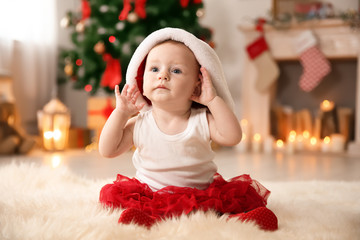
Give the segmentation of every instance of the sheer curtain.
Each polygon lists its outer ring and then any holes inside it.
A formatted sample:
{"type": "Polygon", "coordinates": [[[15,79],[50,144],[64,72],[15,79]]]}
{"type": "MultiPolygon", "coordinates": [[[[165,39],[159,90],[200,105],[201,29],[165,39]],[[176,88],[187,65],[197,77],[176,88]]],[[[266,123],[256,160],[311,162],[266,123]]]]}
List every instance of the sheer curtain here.
{"type": "Polygon", "coordinates": [[[56,0],[0,0],[0,75],[9,75],[13,80],[14,93],[17,109],[20,116],[21,124],[28,133],[36,133],[37,129],[36,120],[36,112],[40,109],[49,101],[56,89],[57,51],[57,24],[56,0]]]}

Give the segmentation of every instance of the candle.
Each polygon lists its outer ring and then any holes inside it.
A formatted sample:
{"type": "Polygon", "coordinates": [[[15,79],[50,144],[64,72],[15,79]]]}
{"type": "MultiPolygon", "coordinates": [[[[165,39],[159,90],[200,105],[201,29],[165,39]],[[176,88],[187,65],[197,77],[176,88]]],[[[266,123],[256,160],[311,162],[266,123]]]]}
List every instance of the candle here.
{"type": "Polygon", "coordinates": [[[254,134],[252,144],[252,151],[256,153],[261,151],[262,143],[262,139],[260,134],[259,133],[255,133],[257,134],[254,134]]]}
{"type": "Polygon", "coordinates": [[[333,110],[335,105],[333,101],[325,100],[320,104],[320,109],[324,112],[328,112],[333,110]]]}
{"type": "Polygon", "coordinates": [[[310,134],[308,130],[304,130],[302,134],[303,140],[302,139],[303,143],[304,148],[309,149],[311,149],[310,138],[310,134]]]}
{"type": "Polygon", "coordinates": [[[276,150],[280,152],[283,151],[284,147],[284,143],[283,140],[279,139],[276,141],[276,150]]]}
{"type": "Polygon", "coordinates": [[[310,140],[309,144],[308,147],[309,145],[309,150],[315,151],[318,150],[318,142],[316,138],[317,137],[311,137],[310,140]]]}
{"type": "Polygon", "coordinates": [[[289,135],[289,139],[291,139],[295,141],[296,135],[297,137],[296,131],[292,130],[293,131],[290,131],[289,135]]]}
{"type": "Polygon", "coordinates": [[[242,131],[246,136],[250,136],[251,135],[250,130],[251,132],[250,125],[247,119],[242,119],[240,122],[240,124],[242,131]]]}
{"type": "Polygon", "coordinates": [[[332,152],[336,153],[340,153],[344,151],[345,149],[345,137],[343,135],[339,134],[332,134],[331,137],[331,148],[332,152]]]}
{"type": "Polygon", "coordinates": [[[321,151],[325,153],[330,151],[331,149],[331,138],[328,136],[326,136],[323,140],[321,144],[321,151]]]}
{"type": "Polygon", "coordinates": [[[302,134],[304,139],[307,141],[310,137],[310,135],[309,131],[306,130],[302,132],[304,133],[302,134]]]}
{"type": "Polygon", "coordinates": [[[272,136],[268,136],[264,141],[264,152],[267,153],[271,153],[273,152],[274,144],[274,138],[272,136]]]}
{"type": "Polygon", "coordinates": [[[304,151],[304,140],[302,135],[297,135],[296,138],[296,150],[302,151],[303,149],[304,151]]]}
{"type": "Polygon", "coordinates": [[[293,154],[295,151],[295,145],[296,137],[296,133],[295,131],[291,131],[289,135],[289,137],[287,141],[286,148],[287,152],[291,154],[293,154]]]}
{"type": "Polygon", "coordinates": [[[236,147],[239,152],[247,152],[249,147],[249,141],[247,136],[244,132],[242,135],[242,139],[241,141],[236,147]]]}

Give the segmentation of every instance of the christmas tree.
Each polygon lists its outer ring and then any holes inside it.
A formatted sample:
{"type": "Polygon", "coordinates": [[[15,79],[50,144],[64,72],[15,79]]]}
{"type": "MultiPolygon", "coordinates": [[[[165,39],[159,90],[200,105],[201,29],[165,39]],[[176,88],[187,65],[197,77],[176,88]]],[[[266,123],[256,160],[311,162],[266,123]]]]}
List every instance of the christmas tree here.
{"type": "Polygon", "coordinates": [[[192,33],[210,44],[211,34],[210,29],[200,26],[198,19],[204,15],[203,2],[200,0],[100,0],[81,0],[81,10],[77,12],[68,12],[65,17],[61,20],[61,26],[73,29],[71,39],[76,48],[69,50],[61,50],[59,64],[61,71],[59,83],[70,80],[74,82],[74,87],[78,89],[84,89],[92,94],[96,93],[99,88],[103,88],[108,92],[112,92],[115,86],[119,84],[121,89],[125,83],[125,77],[127,66],[133,53],[142,40],[153,31],[166,27],[175,27],[184,29],[192,33]]]}

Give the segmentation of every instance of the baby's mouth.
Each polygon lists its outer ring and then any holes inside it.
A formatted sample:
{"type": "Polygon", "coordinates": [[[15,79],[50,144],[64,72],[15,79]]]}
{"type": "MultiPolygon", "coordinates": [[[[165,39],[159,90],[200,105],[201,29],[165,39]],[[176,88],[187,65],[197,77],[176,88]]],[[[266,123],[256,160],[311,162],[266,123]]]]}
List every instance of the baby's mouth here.
{"type": "Polygon", "coordinates": [[[168,88],[163,85],[159,85],[155,88],[158,89],[167,89],[168,91],[168,88]]]}

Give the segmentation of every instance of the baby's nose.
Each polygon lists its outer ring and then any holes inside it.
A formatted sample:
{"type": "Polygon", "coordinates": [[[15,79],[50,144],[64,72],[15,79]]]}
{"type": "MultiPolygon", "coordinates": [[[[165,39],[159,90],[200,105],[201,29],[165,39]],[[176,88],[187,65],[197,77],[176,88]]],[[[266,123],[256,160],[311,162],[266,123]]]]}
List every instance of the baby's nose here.
{"type": "Polygon", "coordinates": [[[163,72],[159,73],[158,79],[161,80],[165,80],[165,81],[169,80],[169,78],[167,74],[163,72]]]}

